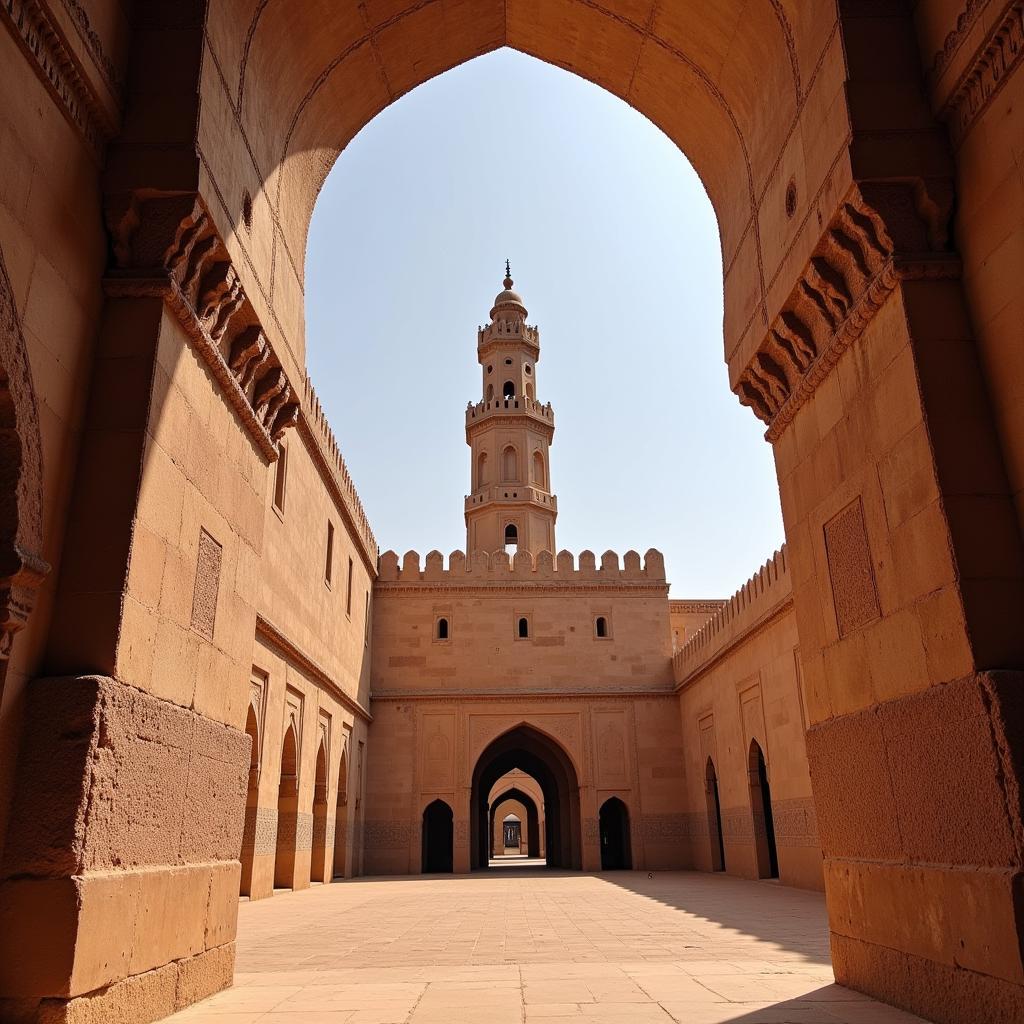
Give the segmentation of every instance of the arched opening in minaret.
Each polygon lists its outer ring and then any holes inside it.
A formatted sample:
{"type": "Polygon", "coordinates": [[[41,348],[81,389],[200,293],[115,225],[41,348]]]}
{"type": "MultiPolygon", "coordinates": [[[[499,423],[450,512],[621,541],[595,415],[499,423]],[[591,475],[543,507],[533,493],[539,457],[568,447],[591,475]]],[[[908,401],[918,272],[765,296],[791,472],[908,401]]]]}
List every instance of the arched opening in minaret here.
{"type": "Polygon", "coordinates": [[[305,281],[308,367],[377,536],[402,549],[451,551],[477,545],[489,554],[503,546],[501,510],[485,528],[469,529],[451,504],[485,486],[496,491],[486,500],[505,501],[503,484],[531,485],[557,504],[557,523],[531,533],[531,551],[662,549],[674,597],[730,594],[783,538],[772,456],[760,423],[732,395],[723,360],[723,264],[715,213],[699,178],[680,151],[651,121],[600,87],[522,53],[502,48],[438,75],[389,104],[351,139],[324,184],[309,228],[305,281]],[[536,403],[559,423],[551,447],[534,460],[536,437],[496,438],[481,469],[477,443],[467,457],[461,425],[450,418],[468,404],[536,403]],[[494,317],[497,347],[480,365],[478,327],[487,328],[507,256],[528,314],[501,308],[494,317]],[[528,173],[482,174],[483,154],[502,155],[501,136],[532,152],[528,173]],[[387,414],[379,383],[386,375],[390,395],[418,396],[415,414],[387,414]],[[522,348],[509,366],[507,345],[520,344],[535,326],[542,332],[537,353],[522,348]],[[417,514],[407,515],[414,494],[417,514]]]}
{"type": "Polygon", "coordinates": [[[513,522],[506,525],[504,532],[504,546],[506,551],[514,551],[518,548],[519,540],[518,528],[513,522]]]}
{"type": "Polygon", "coordinates": [[[535,451],[532,458],[532,483],[544,489],[546,481],[544,458],[543,454],[539,451],[535,451]]]}
{"type": "Polygon", "coordinates": [[[503,450],[502,461],[502,481],[507,483],[516,482],[518,479],[518,452],[514,446],[509,445],[503,450]]]}

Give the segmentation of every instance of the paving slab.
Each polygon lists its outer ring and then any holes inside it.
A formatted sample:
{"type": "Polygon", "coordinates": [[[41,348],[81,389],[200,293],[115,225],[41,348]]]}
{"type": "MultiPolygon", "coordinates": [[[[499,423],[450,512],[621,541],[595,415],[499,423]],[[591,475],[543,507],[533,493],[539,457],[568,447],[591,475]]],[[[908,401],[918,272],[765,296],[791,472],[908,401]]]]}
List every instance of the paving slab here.
{"type": "Polygon", "coordinates": [[[518,866],[467,875],[358,879],[321,886],[240,905],[235,986],[167,1019],[176,1024],[556,1024],[921,1024],[920,1019],[833,983],[824,900],[818,893],[694,872],[585,874],[518,866]]]}

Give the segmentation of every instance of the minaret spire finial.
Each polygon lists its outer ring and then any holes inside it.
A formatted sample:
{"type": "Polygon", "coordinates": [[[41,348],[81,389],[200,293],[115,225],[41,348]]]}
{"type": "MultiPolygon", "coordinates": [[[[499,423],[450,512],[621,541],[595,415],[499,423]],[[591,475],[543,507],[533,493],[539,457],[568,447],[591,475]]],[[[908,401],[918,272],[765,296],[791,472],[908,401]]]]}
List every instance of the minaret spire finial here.
{"type": "Polygon", "coordinates": [[[510,265],[510,261],[506,258],[506,266],[505,277],[503,284],[506,289],[510,289],[513,285],[513,281],[511,277],[510,265]]]}

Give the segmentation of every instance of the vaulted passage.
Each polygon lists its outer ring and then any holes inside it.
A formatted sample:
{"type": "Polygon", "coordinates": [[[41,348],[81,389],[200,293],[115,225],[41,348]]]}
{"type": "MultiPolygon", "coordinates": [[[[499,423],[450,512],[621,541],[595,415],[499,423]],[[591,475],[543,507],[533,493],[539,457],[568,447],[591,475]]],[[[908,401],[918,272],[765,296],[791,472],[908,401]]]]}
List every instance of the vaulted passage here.
{"type": "MultiPolygon", "coordinates": [[[[572,876],[592,886],[567,914],[566,932],[593,948],[596,982],[576,987],[576,1008],[599,1000],[608,942],[644,961],[656,934],[683,946],[696,931],[706,961],[724,930],[760,965],[722,982],[676,962],[660,1010],[718,992],[711,1016],[734,1015],[751,990],[801,1019],[844,1001],[826,982],[828,947],[841,983],[946,1024],[1024,1020],[1024,841],[1018,795],[1024,775],[1024,501],[1021,112],[1024,108],[1024,12],[1011,0],[406,0],[372,2],[42,0],[0,6],[0,486],[0,1015],[142,1024],[231,985],[238,888],[307,886],[314,844],[326,879],[331,807],[345,806],[345,875],[361,873],[367,854],[414,874],[417,829],[423,827],[431,863],[452,843],[460,863],[487,864],[490,787],[517,767],[541,784],[549,864],[596,867],[599,803],[635,778],[657,783],[653,802],[630,804],[633,860],[673,855],[697,834],[696,860],[772,878],[802,854],[824,872],[832,920],[816,901],[810,952],[775,958],[814,897],[713,875],[691,882],[572,876]],[[728,387],[763,423],[774,454],[793,575],[788,603],[799,636],[730,677],[704,657],[771,586],[769,565],[736,595],[717,635],[663,660],[663,689],[630,705],[636,743],[613,721],[563,747],[538,729],[519,724],[479,754],[437,718],[436,756],[367,798],[371,729],[395,726],[378,763],[411,746],[408,710],[369,712],[378,546],[305,368],[305,243],[314,202],[337,155],[379,111],[433,76],[505,45],[587,78],[637,108],[688,154],[706,186],[720,226],[728,387]],[[785,661],[798,697],[781,744],[762,736],[779,722],[757,679],[785,661]],[[413,772],[430,769],[449,808],[387,817],[413,772]],[[322,568],[325,517],[349,554],[346,586],[322,568]],[[345,728],[353,744],[349,803],[330,793],[345,728]],[[783,796],[797,739],[805,739],[807,790],[783,796]],[[677,759],[663,774],[632,756],[633,746],[677,759]],[[41,890],[66,909],[39,927],[41,890]],[[692,705],[704,685],[732,708],[692,705]],[[693,798],[676,808],[686,756],[693,798]],[[173,906],[166,928],[138,910],[173,906]],[[246,729],[250,693],[261,719],[246,729]],[[728,717],[745,735],[723,740],[728,717]]],[[[360,917],[348,894],[378,883],[322,887],[307,901],[260,937],[286,960],[349,968],[358,942],[424,959],[430,943],[409,931],[400,892],[426,896],[411,909],[434,924],[462,892],[478,927],[489,924],[466,891],[496,884],[487,878],[411,880],[360,917]]],[[[494,449],[478,477],[526,487],[533,448],[494,449]]],[[[546,637],[544,615],[518,606],[503,617],[502,635],[525,650],[546,637]]],[[[404,976],[407,1012],[457,1005],[419,976],[404,976]]],[[[594,609],[573,636],[611,646],[629,634],[617,613],[598,637],[594,609]]],[[[615,983],[649,1003],[651,982],[619,966],[615,983]]],[[[511,1015],[520,1017],[530,965],[512,972],[511,1015]]],[[[217,1004],[252,1015],[249,985],[217,1004]]],[[[536,547],[522,524],[517,563],[525,574],[536,547]]],[[[605,834],[625,838],[621,809],[605,813],[605,834]]],[[[481,394],[504,408],[503,371],[481,394]]],[[[244,921],[268,922],[267,901],[247,904],[244,921]]],[[[514,381],[509,406],[534,402],[530,387],[514,381]]],[[[404,584],[420,583],[418,557],[401,570],[404,584]]],[[[453,611],[447,645],[468,633],[453,611]]],[[[872,1017],[859,999],[844,1020],[872,1017]]],[[[583,582],[604,572],[590,554],[583,582]]]]}
{"type": "MultiPolygon", "coordinates": [[[[581,849],[579,785],[576,771],[567,753],[555,740],[528,725],[520,725],[494,740],[480,755],[473,773],[470,812],[471,868],[487,868],[493,841],[493,825],[488,798],[495,783],[508,772],[519,769],[537,781],[543,794],[545,817],[544,845],[548,867],[577,869],[581,868],[581,849]]],[[[529,818],[527,823],[527,843],[539,853],[539,835],[531,840],[529,818]]]]}
{"type": "Polygon", "coordinates": [[[497,795],[490,800],[489,814],[490,826],[490,847],[489,854],[491,858],[507,855],[511,850],[513,844],[507,841],[511,836],[503,825],[509,817],[514,816],[517,824],[515,831],[517,838],[514,852],[535,860],[542,857],[542,849],[540,827],[540,813],[534,798],[516,786],[502,788],[499,784],[497,795]],[[519,810],[525,811],[525,818],[517,814],[519,810]]]}

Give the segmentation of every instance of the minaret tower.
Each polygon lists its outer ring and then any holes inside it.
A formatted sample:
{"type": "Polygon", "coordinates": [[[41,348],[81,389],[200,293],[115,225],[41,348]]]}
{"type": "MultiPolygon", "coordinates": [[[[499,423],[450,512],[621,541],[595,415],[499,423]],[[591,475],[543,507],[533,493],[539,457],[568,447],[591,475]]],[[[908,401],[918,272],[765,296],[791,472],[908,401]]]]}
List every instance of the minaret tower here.
{"type": "Polygon", "coordinates": [[[545,549],[555,554],[556,497],[551,493],[549,451],[554,431],[553,407],[536,401],[536,367],[540,353],[538,328],[526,325],[527,309],[513,287],[508,261],[502,290],[495,299],[488,325],[478,329],[478,360],[482,368],[483,400],[468,406],[466,414],[466,440],[471,449],[472,492],[466,499],[467,553],[522,549],[535,556],[545,549]]]}

